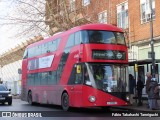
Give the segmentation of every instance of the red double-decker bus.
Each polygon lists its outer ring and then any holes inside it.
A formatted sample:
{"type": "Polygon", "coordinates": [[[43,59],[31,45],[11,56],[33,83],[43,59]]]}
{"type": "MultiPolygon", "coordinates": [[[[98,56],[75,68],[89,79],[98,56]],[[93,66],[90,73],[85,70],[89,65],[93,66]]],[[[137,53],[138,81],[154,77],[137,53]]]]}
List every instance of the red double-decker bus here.
{"type": "Polygon", "coordinates": [[[52,104],[61,105],[64,110],[68,110],[70,106],[71,107],[99,107],[120,106],[129,104],[128,83],[128,74],[127,70],[128,64],[128,53],[123,31],[121,29],[111,25],[103,24],[88,24],[86,25],[79,26],[65,32],[60,33],[53,36],[49,38],[30,45],[26,48],[23,59],[22,66],[22,100],[28,101],[30,105],[31,104],[35,103],[52,104]]]}

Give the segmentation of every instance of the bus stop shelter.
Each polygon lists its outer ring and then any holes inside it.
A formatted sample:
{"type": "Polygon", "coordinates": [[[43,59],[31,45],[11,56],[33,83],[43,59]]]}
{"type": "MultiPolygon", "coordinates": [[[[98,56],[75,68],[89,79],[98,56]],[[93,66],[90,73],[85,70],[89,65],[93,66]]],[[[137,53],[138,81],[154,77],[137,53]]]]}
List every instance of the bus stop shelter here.
{"type": "MultiPolygon", "coordinates": [[[[146,75],[147,72],[151,72],[152,74],[152,68],[151,70],[152,66],[152,60],[150,59],[143,59],[145,60],[140,60],[130,61],[129,64],[129,69],[132,69],[132,73],[136,80],[137,81],[138,76],[141,76],[142,80],[144,84],[144,86],[147,86],[146,85],[146,78],[147,80],[146,75]]],[[[159,81],[160,77],[160,59],[156,59],[155,62],[155,71],[156,77],[159,85],[160,87],[160,79],[159,81]]],[[[146,87],[144,87],[143,91],[142,92],[142,100],[147,100],[146,87]]],[[[139,98],[136,97],[134,97],[132,98],[136,100],[136,104],[137,103],[137,99],[139,98]]],[[[135,88],[135,92],[136,94],[136,90],[135,88]]],[[[130,72],[129,73],[130,75],[130,72]]]]}
{"type": "MultiPolygon", "coordinates": [[[[152,68],[151,70],[152,66],[152,59],[146,59],[142,60],[138,60],[130,61],[129,63],[129,67],[131,67],[131,69],[135,69],[133,70],[134,72],[135,79],[138,75],[142,76],[140,77],[143,78],[143,82],[145,83],[145,76],[147,72],[151,72],[152,74],[152,68]]],[[[159,74],[160,70],[160,59],[156,59],[155,62],[155,73],[158,80],[158,84],[159,83],[160,73],[159,74]]]]}

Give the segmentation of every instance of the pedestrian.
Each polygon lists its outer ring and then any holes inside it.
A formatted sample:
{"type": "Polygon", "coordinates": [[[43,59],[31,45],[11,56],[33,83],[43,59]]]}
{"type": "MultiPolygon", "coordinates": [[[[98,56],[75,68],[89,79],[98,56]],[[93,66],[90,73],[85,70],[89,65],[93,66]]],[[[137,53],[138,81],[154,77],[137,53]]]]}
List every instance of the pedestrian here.
{"type": "Polygon", "coordinates": [[[129,85],[130,99],[130,103],[132,106],[133,102],[133,97],[135,92],[133,91],[135,91],[136,81],[131,73],[130,75],[129,73],[129,85]]]}
{"type": "Polygon", "coordinates": [[[142,106],[142,90],[144,87],[144,85],[142,81],[141,76],[138,76],[137,86],[137,90],[138,100],[138,106],[142,106]]]}
{"type": "Polygon", "coordinates": [[[150,105],[150,109],[152,110],[156,110],[159,109],[158,103],[157,100],[159,96],[158,85],[158,83],[155,78],[152,78],[150,84],[149,83],[148,93],[148,97],[150,105]]]}
{"type": "MultiPolygon", "coordinates": [[[[146,83],[146,92],[148,96],[149,89],[149,85],[151,81],[151,79],[152,77],[150,72],[147,72],[146,74],[147,78],[146,83]]],[[[147,108],[150,108],[150,101],[148,97],[148,103],[147,108]]]]}

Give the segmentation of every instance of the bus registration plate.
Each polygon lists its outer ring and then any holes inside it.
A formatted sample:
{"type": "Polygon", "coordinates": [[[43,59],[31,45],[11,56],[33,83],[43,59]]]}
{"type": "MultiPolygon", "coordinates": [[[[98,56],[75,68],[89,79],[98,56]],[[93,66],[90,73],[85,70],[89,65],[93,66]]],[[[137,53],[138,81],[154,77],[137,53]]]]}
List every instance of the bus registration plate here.
{"type": "Polygon", "coordinates": [[[116,105],[118,103],[116,102],[107,102],[107,105],[116,105]]]}

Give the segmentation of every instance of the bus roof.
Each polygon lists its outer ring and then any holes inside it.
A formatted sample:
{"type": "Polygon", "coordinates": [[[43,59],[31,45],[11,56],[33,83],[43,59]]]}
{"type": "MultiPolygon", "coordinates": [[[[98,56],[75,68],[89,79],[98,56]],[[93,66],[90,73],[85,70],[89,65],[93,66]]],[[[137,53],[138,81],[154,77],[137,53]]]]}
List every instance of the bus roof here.
{"type": "Polygon", "coordinates": [[[67,34],[73,33],[81,30],[103,30],[110,31],[123,32],[123,30],[115,26],[108,24],[101,24],[98,23],[94,24],[87,24],[75,27],[67,31],[56,34],[52,36],[51,37],[40,41],[32,44],[27,47],[28,48],[38,45],[42,44],[43,42],[44,44],[44,40],[46,42],[57,38],[61,36],[63,36],[67,34]]]}
{"type": "Polygon", "coordinates": [[[108,24],[101,24],[98,23],[94,24],[88,24],[80,26],[78,26],[72,29],[77,29],[80,30],[78,29],[83,30],[105,30],[112,31],[123,32],[122,29],[119,28],[115,26],[108,24]]]}

